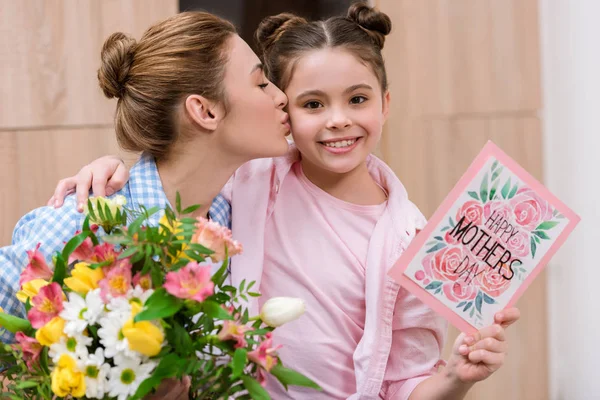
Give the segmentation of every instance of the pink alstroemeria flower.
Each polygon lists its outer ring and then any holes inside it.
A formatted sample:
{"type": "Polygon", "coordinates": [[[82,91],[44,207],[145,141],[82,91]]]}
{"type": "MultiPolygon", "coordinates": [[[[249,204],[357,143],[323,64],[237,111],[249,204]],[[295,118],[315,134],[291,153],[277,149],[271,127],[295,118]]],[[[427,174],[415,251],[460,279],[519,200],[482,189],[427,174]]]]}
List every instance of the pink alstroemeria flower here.
{"type": "Polygon", "coordinates": [[[105,278],[100,281],[99,284],[101,290],[100,294],[103,301],[107,302],[109,300],[109,296],[114,297],[122,297],[126,295],[131,288],[132,278],[131,266],[127,260],[121,260],[118,264],[112,267],[104,269],[105,278]]]}
{"type": "Polygon", "coordinates": [[[152,288],[152,282],[150,274],[146,274],[142,275],[140,271],[134,275],[133,280],[133,285],[134,287],[139,285],[143,290],[147,290],[152,288]]]}
{"type": "Polygon", "coordinates": [[[229,320],[225,320],[222,328],[218,334],[218,338],[222,341],[232,340],[236,342],[234,348],[243,348],[247,346],[247,343],[245,337],[246,332],[252,329],[246,325],[240,324],[234,321],[229,320]]]}
{"type": "Polygon", "coordinates": [[[25,269],[22,273],[20,277],[19,284],[21,286],[25,283],[34,279],[40,279],[49,280],[53,277],[53,273],[48,266],[43,255],[39,250],[41,243],[38,243],[35,250],[26,251],[29,258],[29,262],[25,269]]]}
{"type": "Polygon", "coordinates": [[[16,332],[15,338],[18,343],[21,347],[23,354],[23,358],[26,364],[30,371],[33,371],[34,366],[38,364],[40,355],[42,351],[43,347],[36,339],[31,337],[27,336],[21,332],[16,332]]]}
{"type": "Polygon", "coordinates": [[[121,253],[115,250],[114,245],[108,243],[104,243],[94,247],[92,256],[91,257],[92,262],[97,263],[109,262],[109,265],[113,265],[115,262],[119,261],[118,258],[121,253]]]}
{"type": "Polygon", "coordinates": [[[278,364],[277,350],[283,346],[280,345],[272,348],[272,332],[266,333],[266,339],[261,343],[257,349],[248,353],[248,359],[261,367],[258,370],[258,382],[264,387],[266,383],[266,372],[270,372],[273,367],[278,364]]]}
{"type": "Polygon", "coordinates": [[[192,299],[201,302],[214,293],[214,284],[211,280],[211,269],[210,265],[200,265],[196,262],[191,262],[177,271],[167,273],[164,288],[171,294],[176,297],[184,299],[192,299]]]}
{"type": "Polygon", "coordinates": [[[59,284],[55,282],[53,282],[48,285],[41,288],[36,296],[31,300],[32,306],[28,313],[28,318],[33,328],[38,329],[42,327],[63,310],[63,306],[64,294],[59,284]]]}
{"type": "Polygon", "coordinates": [[[71,264],[76,261],[89,263],[93,263],[92,258],[94,251],[94,246],[92,242],[91,238],[87,237],[71,254],[68,260],[68,264],[71,264]]]}

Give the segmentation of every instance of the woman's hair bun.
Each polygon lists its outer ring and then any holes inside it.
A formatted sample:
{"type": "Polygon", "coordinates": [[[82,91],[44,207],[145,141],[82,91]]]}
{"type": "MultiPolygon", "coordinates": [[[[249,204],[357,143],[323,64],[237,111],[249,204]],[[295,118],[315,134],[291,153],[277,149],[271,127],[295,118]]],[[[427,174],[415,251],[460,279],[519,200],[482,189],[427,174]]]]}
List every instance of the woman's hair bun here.
{"type": "Polygon", "coordinates": [[[120,32],[112,34],[104,43],[101,53],[101,66],[98,72],[98,76],[99,84],[105,95],[109,98],[121,98],[125,90],[125,84],[128,78],[130,68],[133,58],[136,42],[134,39],[120,32]]]}

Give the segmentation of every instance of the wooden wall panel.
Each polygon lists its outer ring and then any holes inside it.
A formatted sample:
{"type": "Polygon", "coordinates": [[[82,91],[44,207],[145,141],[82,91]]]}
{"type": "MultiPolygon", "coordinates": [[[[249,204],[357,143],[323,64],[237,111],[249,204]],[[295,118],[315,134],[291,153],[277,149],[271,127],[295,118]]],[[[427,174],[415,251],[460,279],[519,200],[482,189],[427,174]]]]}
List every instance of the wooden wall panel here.
{"type": "MultiPolygon", "coordinates": [[[[384,48],[392,98],[391,111],[378,152],[400,177],[413,200],[427,217],[431,216],[487,141],[492,140],[537,178],[542,179],[541,127],[537,114],[541,104],[537,0],[376,0],[376,4],[392,18],[393,28],[384,48]]],[[[475,386],[466,398],[493,400],[548,399],[546,291],[545,274],[541,274],[518,303],[523,319],[508,331],[511,348],[505,366],[488,380],[475,386]]],[[[451,328],[445,353],[447,357],[458,333],[457,329],[451,328]]]]}
{"type": "Polygon", "coordinates": [[[112,127],[115,102],[105,98],[98,86],[96,74],[100,63],[100,48],[109,34],[119,30],[132,35],[137,39],[152,24],[178,12],[178,0],[0,0],[0,236],[0,245],[9,245],[15,222],[28,211],[45,204],[59,179],[75,173],[86,163],[104,154],[120,154],[130,166],[136,156],[118,150],[112,127]]]}
{"type": "Polygon", "coordinates": [[[27,129],[31,127],[86,126],[111,123],[115,102],[106,100],[97,84],[96,74],[100,61],[100,50],[107,36],[116,31],[123,31],[139,38],[143,31],[153,23],[177,12],[177,1],[111,0],[26,0],[22,1],[0,0],[0,88],[0,96],[3,100],[0,109],[0,128],[27,129]]]}

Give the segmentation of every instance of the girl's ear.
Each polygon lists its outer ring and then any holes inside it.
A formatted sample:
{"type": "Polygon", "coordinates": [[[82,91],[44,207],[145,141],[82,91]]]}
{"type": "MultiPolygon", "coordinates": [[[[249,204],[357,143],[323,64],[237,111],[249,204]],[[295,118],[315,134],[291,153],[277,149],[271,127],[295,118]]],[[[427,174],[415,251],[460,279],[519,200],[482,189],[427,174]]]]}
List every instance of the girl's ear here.
{"type": "Polygon", "coordinates": [[[202,96],[198,95],[189,95],[185,101],[185,110],[191,120],[204,129],[212,132],[216,130],[220,122],[224,116],[224,109],[214,102],[209,100],[202,96]]]}
{"type": "Polygon", "coordinates": [[[390,106],[391,96],[389,91],[390,90],[386,91],[383,97],[382,108],[382,112],[384,120],[384,124],[387,121],[390,109],[390,106]]]}

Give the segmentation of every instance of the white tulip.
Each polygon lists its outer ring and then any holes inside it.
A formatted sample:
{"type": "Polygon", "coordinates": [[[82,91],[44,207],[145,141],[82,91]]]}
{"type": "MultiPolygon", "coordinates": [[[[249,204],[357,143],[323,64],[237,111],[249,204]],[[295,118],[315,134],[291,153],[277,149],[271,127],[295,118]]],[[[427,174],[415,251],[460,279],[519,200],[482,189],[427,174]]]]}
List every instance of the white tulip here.
{"type": "Polygon", "coordinates": [[[302,299],[289,297],[275,297],[266,301],[261,310],[260,317],[264,323],[271,327],[277,327],[294,320],[300,317],[305,312],[305,305],[302,299]]]}

